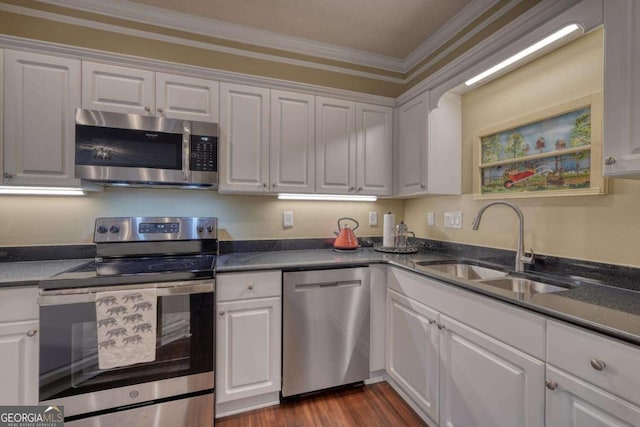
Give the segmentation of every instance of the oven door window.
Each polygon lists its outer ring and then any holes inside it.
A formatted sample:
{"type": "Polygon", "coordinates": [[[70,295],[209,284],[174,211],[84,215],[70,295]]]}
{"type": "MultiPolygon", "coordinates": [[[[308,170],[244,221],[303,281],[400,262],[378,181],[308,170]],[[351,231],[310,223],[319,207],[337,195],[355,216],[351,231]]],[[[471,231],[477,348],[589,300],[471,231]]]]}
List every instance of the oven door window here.
{"type": "Polygon", "coordinates": [[[138,130],[132,130],[76,125],[76,164],[91,166],[107,166],[120,167],[165,169],[182,170],[182,151],[183,147],[182,134],[161,133],[138,130]]]}
{"type": "Polygon", "coordinates": [[[93,303],[68,304],[52,306],[41,306],[40,313],[41,334],[40,341],[40,401],[47,400],[135,384],[212,371],[214,347],[213,336],[213,293],[158,297],[157,312],[156,355],[155,361],[125,367],[102,370],[98,368],[98,350],[95,308],[93,303]]]}

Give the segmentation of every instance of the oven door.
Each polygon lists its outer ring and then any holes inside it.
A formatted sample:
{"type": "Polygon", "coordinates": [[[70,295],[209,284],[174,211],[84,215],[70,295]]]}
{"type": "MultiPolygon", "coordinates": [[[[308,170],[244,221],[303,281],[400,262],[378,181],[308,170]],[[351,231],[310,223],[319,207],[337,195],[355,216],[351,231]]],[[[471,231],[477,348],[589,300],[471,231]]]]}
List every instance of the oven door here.
{"type": "Polygon", "coordinates": [[[43,291],[39,299],[40,309],[40,348],[39,399],[42,403],[64,405],[66,417],[206,391],[211,391],[214,386],[214,284],[212,280],[206,280],[98,288],[43,291]],[[141,289],[157,287],[157,314],[156,359],[150,362],[104,370],[99,369],[95,298],[95,292],[118,290],[141,289]]]}

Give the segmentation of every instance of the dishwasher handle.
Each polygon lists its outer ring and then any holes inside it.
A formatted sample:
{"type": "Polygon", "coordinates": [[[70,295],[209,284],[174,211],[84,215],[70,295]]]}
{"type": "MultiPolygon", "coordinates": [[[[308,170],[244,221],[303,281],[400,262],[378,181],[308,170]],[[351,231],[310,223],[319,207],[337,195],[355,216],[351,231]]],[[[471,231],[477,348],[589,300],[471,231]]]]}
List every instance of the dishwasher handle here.
{"type": "Polygon", "coordinates": [[[321,282],[315,283],[295,284],[295,292],[301,292],[321,289],[336,288],[353,287],[362,286],[362,280],[344,280],[346,281],[341,281],[321,282]]]}

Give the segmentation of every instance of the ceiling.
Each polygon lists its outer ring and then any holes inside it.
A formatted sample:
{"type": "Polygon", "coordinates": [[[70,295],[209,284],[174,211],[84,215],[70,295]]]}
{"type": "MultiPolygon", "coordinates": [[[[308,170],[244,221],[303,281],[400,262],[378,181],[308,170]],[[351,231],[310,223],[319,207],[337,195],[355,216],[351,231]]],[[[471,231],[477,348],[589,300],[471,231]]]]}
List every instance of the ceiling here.
{"type": "Polygon", "coordinates": [[[473,0],[267,0],[130,0],[131,2],[250,27],[344,47],[397,58],[404,58],[418,47],[473,0]]]}

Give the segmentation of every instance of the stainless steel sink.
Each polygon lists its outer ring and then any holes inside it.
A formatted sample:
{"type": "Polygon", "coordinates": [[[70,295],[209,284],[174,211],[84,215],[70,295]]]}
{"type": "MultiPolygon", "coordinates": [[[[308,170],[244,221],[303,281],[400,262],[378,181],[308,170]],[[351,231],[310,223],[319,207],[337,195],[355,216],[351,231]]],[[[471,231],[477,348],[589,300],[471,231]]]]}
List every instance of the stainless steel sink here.
{"type": "Polygon", "coordinates": [[[486,279],[503,278],[509,274],[503,271],[475,265],[462,263],[433,264],[423,263],[416,263],[418,268],[425,271],[435,271],[451,275],[459,278],[463,278],[469,280],[482,280],[486,279]]]}
{"type": "Polygon", "coordinates": [[[567,288],[548,284],[523,278],[513,277],[505,277],[501,278],[490,279],[479,281],[482,283],[517,293],[525,294],[548,293],[558,292],[567,290],[567,288]]]}

